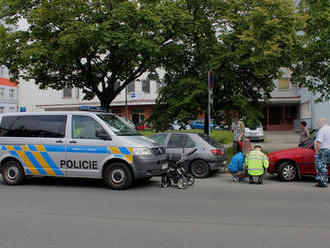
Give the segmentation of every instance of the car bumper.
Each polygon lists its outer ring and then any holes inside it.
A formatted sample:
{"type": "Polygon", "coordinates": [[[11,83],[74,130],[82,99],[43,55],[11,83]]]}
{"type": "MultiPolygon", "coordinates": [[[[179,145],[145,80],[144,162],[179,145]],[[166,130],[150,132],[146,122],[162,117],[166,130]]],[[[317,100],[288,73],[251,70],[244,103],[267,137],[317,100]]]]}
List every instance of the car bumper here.
{"type": "Polygon", "coordinates": [[[227,157],[221,157],[223,158],[215,159],[210,159],[209,158],[208,163],[210,167],[210,170],[217,170],[221,168],[223,168],[227,166],[228,161],[227,157]]]}
{"type": "Polygon", "coordinates": [[[250,134],[252,135],[246,135],[246,139],[247,138],[250,140],[263,140],[264,138],[264,136],[262,135],[254,135],[250,134]]]}
{"type": "Polygon", "coordinates": [[[160,175],[167,170],[168,166],[168,162],[167,155],[165,154],[163,155],[134,156],[133,162],[133,166],[134,174],[136,179],[140,178],[144,178],[154,176],[158,176],[160,175]]]}

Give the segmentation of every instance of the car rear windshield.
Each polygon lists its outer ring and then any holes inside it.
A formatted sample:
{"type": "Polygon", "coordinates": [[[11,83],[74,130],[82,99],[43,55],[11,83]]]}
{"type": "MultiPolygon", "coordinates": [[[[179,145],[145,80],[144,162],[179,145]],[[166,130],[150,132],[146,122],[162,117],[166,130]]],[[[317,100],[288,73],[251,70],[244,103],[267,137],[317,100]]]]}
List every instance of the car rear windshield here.
{"type": "Polygon", "coordinates": [[[117,136],[134,136],[141,135],[136,130],[131,128],[128,123],[125,122],[125,121],[118,117],[114,115],[108,114],[98,114],[98,118],[99,116],[110,128],[117,136]]]}
{"type": "Polygon", "coordinates": [[[209,144],[212,146],[217,147],[223,146],[220,144],[222,143],[220,143],[214,139],[207,135],[202,133],[199,133],[198,135],[209,144]]]}

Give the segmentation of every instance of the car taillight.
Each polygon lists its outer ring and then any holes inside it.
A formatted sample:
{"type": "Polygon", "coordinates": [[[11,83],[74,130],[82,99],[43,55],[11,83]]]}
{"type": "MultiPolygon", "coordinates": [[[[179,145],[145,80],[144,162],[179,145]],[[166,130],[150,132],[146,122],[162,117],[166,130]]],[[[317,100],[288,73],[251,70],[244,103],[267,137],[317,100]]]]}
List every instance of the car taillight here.
{"type": "Polygon", "coordinates": [[[224,152],[220,150],[211,150],[211,153],[216,156],[220,156],[224,154],[224,152]]]}

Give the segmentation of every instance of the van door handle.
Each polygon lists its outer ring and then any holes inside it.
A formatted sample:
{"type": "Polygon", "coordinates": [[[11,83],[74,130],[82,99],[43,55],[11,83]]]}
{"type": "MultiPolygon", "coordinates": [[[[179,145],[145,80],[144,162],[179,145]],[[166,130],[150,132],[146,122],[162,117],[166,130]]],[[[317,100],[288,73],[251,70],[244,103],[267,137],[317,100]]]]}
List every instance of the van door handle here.
{"type": "Polygon", "coordinates": [[[56,143],[63,143],[63,141],[61,140],[57,140],[56,143]]]}
{"type": "Polygon", "coordinates": [[[78,142],[74,140],[70,140],[72,141],[69,141],[69,143],[76,143],[78,142]]]}

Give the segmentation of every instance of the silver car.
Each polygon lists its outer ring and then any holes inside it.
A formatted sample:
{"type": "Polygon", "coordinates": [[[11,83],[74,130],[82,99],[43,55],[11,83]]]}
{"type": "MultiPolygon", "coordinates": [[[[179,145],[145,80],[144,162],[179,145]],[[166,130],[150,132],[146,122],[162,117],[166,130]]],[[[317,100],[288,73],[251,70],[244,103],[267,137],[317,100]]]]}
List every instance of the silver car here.
{"type": "Polygon", "coordinates": [[[135,179],[149,178],[156,175],[160,175],[168,166],[167,156],[163,147],[159,146],[151,139],[141,135],[120,118],[112,114],[84,112],[44,112],[40,113],[20,113],[4,114],[0,116],[0,169],[5,183],[11,185],[21,184],[24,178],[30,176],[82,177],[87,178],[102,178],[110,188],[123,189],[130,187],[135,179]]]}
{"type": "Polygon", "coordinates": [[[183,133],[158,133],[151,136],[158,144],[166,148],[166,152],[170,157],[171,161],[176,161],[180,159],[183,153],[187,153],[197,148],[197,151],[191,156],[189,158],[186,165],[187,168],[193,176],[197,178],[201,178],[209,176],[210,172],[218,170],[222,167],[225,167],[227,163],[227,157],[225,147],[221,144],[209,136],[201,133],[183,133]]]}

